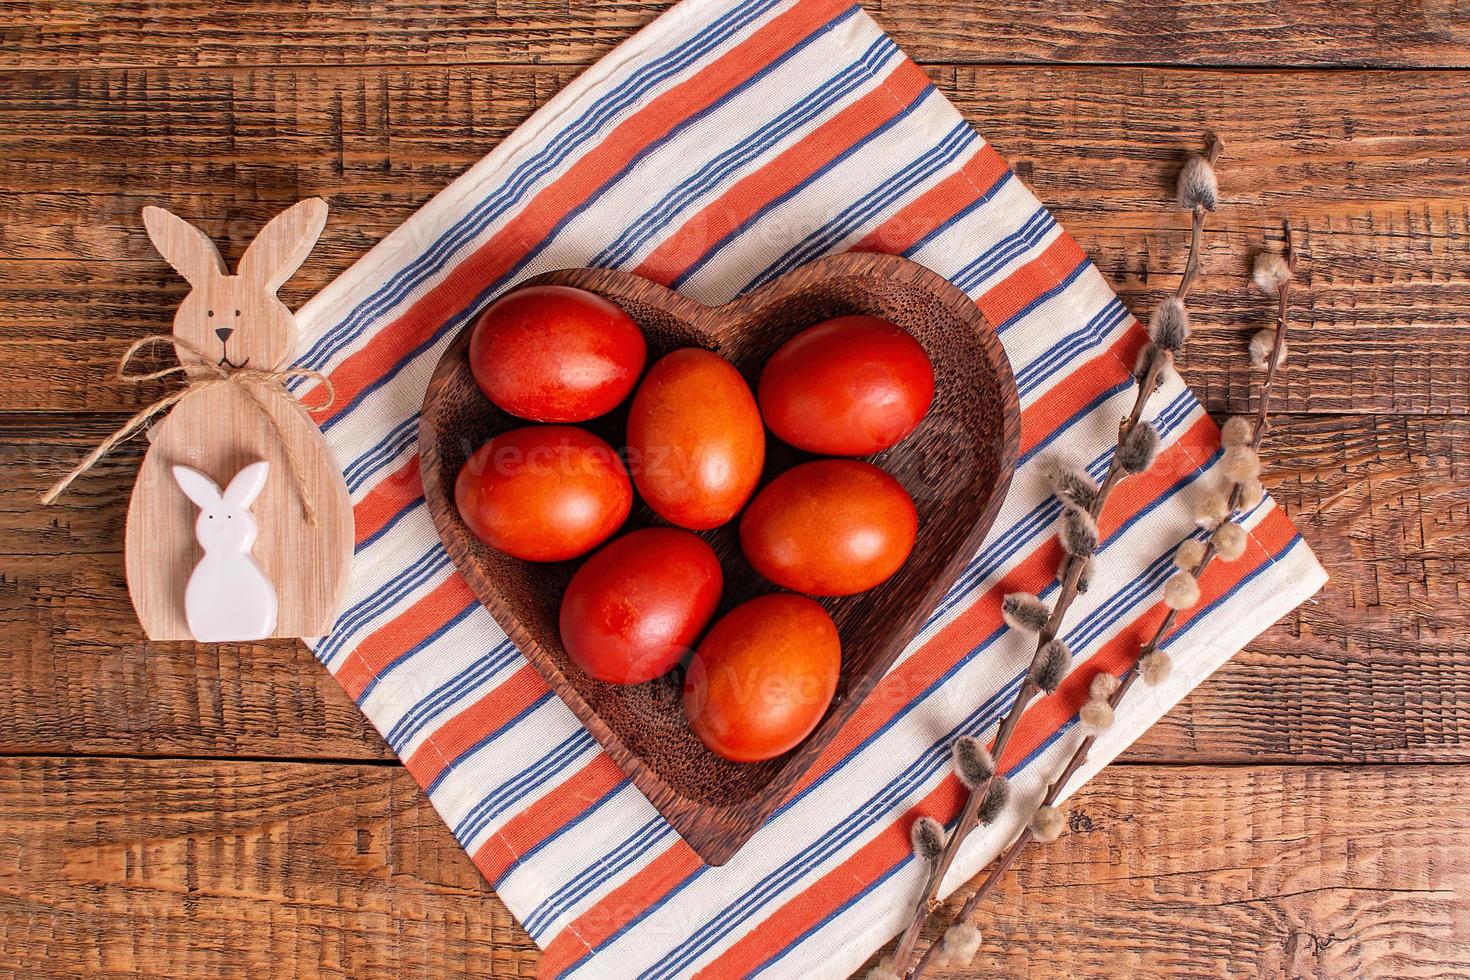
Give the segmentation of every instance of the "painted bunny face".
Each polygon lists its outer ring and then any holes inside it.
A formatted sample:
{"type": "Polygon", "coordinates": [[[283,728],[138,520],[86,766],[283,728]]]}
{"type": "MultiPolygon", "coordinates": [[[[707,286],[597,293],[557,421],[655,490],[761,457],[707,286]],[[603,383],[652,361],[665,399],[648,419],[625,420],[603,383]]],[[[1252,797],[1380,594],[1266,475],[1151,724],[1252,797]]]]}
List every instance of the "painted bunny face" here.
{"type": "Polygon", "coordinates": [[[223,492],[211,478],[191,468],[178,465],[171,468],[175,479],[183,492],[201,509],[195,526],[196,538],[207,553],[249,553],[257,537],[257,524],[249,509],[265,486],[269,468],[268,462],[260,461],[248,465],[238,472],[223,492]]]}
{"type": "MultiPolygon", "coordinates": [[[[205,356],[210,363],[232,368],[249,367],[267,370],[281,367],[292,355],[295,341],[294,321],[290,310],[277,297],[276,292],[302,264],[319,237],[326,220],[327,206],[321,199],[307,199],[274,217],[244,252],[236,274],[230,275],[214,243],[199,229],[164,209],[150,207],[143,209],[144,224],[159,253],[194,287],[176,312],[173,333],[205,356]]],[[[187,366],[199,360],[180,346],[179,359],[187,366]]]]}

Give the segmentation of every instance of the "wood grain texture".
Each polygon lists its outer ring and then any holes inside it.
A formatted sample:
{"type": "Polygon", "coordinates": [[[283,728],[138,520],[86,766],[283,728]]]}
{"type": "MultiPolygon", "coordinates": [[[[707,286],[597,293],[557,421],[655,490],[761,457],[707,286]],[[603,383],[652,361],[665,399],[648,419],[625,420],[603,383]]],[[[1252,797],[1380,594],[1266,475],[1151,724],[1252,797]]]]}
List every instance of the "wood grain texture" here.
{"type": "MultiPolygon", "coordinates": [[[[1453,977],[1470,970],[1470,949],[1461,938],[1470,909],[1470,857],[1459,848],[1470,822],[1470,779],[1462,767],[1227,768],[1210,771],[1161,767],[1115,767],[1104,771],[1067,805],[1070,831],[1052,845],[1037,846],[982,908],[978,922],[987,939],[973,967],[947,976],[1070,977],[1164,976],[1337,977],[1453,977]],[[1431,810],[1421,806],[1426,795],[1437,801],[1431,810]]],[[[956,907],[967,893],[964,889],[947,903],[956,907]]]]}
{"type": "MultiPolygon", "coordinates": [[[[1470,73],[1400,72],[1237,73],[1135,69],[974,68],[935,65],[934,79],[1051,207],[1129,302],[1143,309],[1185,262],[1188,216],[1161,209],[1182,151],[1212,126],[1225,137],[1222,208],[1207,239],[1203,277],[1192,299],[1199,336],[1184,374],[1214,407],[1245,409],[1251,376],[1239,351],[1270,305],[1247,282],[1249,257],[1291,212],[1305,257],[1292,362],[1276,397],[1280,412],[1462,414],[1470,410],[1470,211],[1470,73]]],[[[564,68],[389,69],[376,76],[357,70],[313,68],[221,72],[0,72],[0,267],[0,358],[47,359],[52,372],[17,376],[0,394],[0,410],[131,410],[156,391],[110,383],[110,366],[127,342],[163,329],[184,288],[153,255],[136,215],[145,200],[165,200],[209,231],[233,261],[265,218],[298,195],[330,196],[334,213],[319,249],[283,295],[293,305],[325,283],[478,156],[569,77],[564,68]]]]}
{"type": "Polygon", "coordinates": [[[193,763],[35,758],[0,761],[0,956],[16,975],[36,976],[381,977],[420,976],[533,977],[535,948],[491,891],[406,772],[396,767],[242,763],[193,763]]]}
{"type": "MultiPolygon", "coordinates": [[[[25,975],[324,976],[533,976],[537,955],[404,771],[366,766],[34,758],[0,761],[0,954],[25,975]]],[[[1206,779],[1196,768],[1130,767],[1108,769],[1069,805],[1071,834],[1024,864],[987,909],[982,924],[989,937],[977,975],[1032,976],[1074,975],[1455,976],[1470,970],[1470,950],[1455,933],[1470,913],[1470,776],[1461,767],[1227,768],[1206,779]],[[1418,806],[1427,795],[1441,801],[1431,814],[1418,806]]]]}
{"type": "MultiPolygon", "coordinates": [[[[100,5],[78,0],[11,2],[0,38],[0,66],[47,69],[59,61],[90,66],[195,68],[246,65],[366,65],[533,62],[587,65],[672,4],[663,0],[600,0],[594,3],[569,3],[564,0],[501,0],[483,7],[442,2],[324,0],[307,5],[271,0],[244,5],[213,4],[202,0],[128,0],[100,5]]],[[[1283,66],[1387,65],[1431,67],[1465,67],[1470,36],[1470,12],[1457,0],[1392,4],[1369,0],[1303,0],[1266,6],[1246,0],[1166,0],[1148,5],[1116,0],[1079,4],[1061,0],[1035,0],[999,5],[926,2],[922,0],[864,0],[863,6],[918,60],[981,63],[1031,62],[1283,66]]]]}
{"type": "MultiPolygon", "coordinates": [[[[1225,136],[1224,208],[1209,233],[1187,377],[1215,412],[1248,406],[1243,340],[1267,312],[1245,283],[1248,255],[1291,212],[1306,254],[1294,351],[1267,446],[1272,484],[1334,576],[1326,591],[1210,679],[1085,791],[1065,842],[1031,855],[988,911],[984,973],[1020,976],[1133,975],[1464,976],[1467,719],[1466,620],[1470,284],[1470,74],[1454,71],[1216,71],[1178,66],[1466,66],[1470,8],[1458,0],[1389,4],[1360,0],[966,3],[869,0],[865,5],[1039,193],[1129,302],[1143,308],[1184,262],[1186,221],[1161,211],[1182,148],[1213,127],[1225,136]]],[[[0,356],[10,368],[0,402],[0,752],[354,759],[364,763],[0,759],[0,949],[25,974],[532,975],[535,953],[472,869],[354,706],[306,652],[284,643],[207,647],[145,643],[126,604],[120,548],[123,509],[139,450],[106,463],[54,511],[33,508],[33,495],[155,391],[110,383],[115,357],[141,333],[165,331],[184,288],[152,253],[136,217],[143,204],[165,204],[202,223],[233,262],[264,219],[295,199],[322,193],[335,216],[311,261],[282,293],[293,309],[666,2],[502,0],[480,6],[395,0],[209,4],[194,0],[13,0],[0,16],[0,356]]]]}

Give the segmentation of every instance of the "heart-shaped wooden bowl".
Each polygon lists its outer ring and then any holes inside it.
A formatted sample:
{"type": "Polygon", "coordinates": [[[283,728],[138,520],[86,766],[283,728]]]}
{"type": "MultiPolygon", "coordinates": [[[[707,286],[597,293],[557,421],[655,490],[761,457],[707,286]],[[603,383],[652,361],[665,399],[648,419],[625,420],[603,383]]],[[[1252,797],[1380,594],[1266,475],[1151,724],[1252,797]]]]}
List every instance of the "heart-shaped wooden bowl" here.
{"type": "MultiPolygon", "coordinates": [[[[481,394],[467,361],[469,327],[447,349],[428,386],[420,422],[421,473],[431,515],[457,568],[508,635],[641,791],[707,863],[721,865],[760,827],[914,636],[977,549],[999,511],[1016,463],[1019,440],[1019,403],[1009,363],[993,330],[967,296],[935,273],[897,256],[851,253],[815,261],[723,307],[709,308],[647,280],[617,270],[581,269],[547,273],[524,284],[562,284],[591,290],[617,303],[643,328],[649,343],[649,363],[678,346],[702,346],[726,356],[755,388],[764,361],[789,337],[822,319],[849,314],[879,315],[908,329],[934,360],[937,393],[929,415],[907,439],[872,459],[909,489],[921,519],[913,555],[896,575],[867,593],[822,601],[833,617],[842,638],[843,667],[834,701],[815,731],[792,752],[760,764],[730,763],[707,750],[686,724],[679,693],[683,670],[639,686],[619,686],[593,680],[568,659],[558,636],[558,603],[576,563],[536,564],[509,558],[485,546],[471,534],[454,507],[454,482],[467,456],[491,436],[526,423],[500,412],[481,394]]],[[[720,611],[773,588],[742,559],[734,522],[705,535],[722,559],[727,583],[720,611]]],[[[770,437],[765,479],[806,458],[770,437]]],[[[622,410],[587,426],[620,447],[627,414],[622,410]]],[[[641,502],[629,520],[629,528],[660,522],[641,502]]]]}

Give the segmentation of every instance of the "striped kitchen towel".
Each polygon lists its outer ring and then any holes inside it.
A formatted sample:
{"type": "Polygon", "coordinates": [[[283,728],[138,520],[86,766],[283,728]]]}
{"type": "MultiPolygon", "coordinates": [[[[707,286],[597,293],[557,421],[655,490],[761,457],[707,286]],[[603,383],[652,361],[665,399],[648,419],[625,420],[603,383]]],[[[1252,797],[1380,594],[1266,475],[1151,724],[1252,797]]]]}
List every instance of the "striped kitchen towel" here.
{"type": "MultiPolygon", "coordinates": [[[[1003,629],[998,605],[1003,592],[1054,590],[1058,509],[1037,469],[1051,455],[1104,471],[1118,420],[1133,400],[1131,369],[1143,332],[1081,250],[925,76],[851,0],[685,0],[583,75],[301,310],[302,366],[329,373],[337,400],[318,418],[352,491],[357,537],[351,592],[335,631],[313,650],[384,735],[475,863],[544,952],[542,974],[559,977],[843,977],[898,931],[923,874],[909,853],[908,826],[918,812],[952,816],[961,802],[947,747],[958,734],[990,734],[1015,691],[1030,653],[1028,641],[1003,629]],[[496,295],[528,276],[564,266],[618,266],[718,304],[817,257],[846,249],[898,252],[934,269],[971,294],[1000,334],[1014,367],[1023,409],[1022,463],[995,529],[925,628],[760,833],[723,868],[704,867],[511,645],[452,568],[423,502],[416,443],[417,414],[430,373],[449,339],[496,295]]],[[[1064,687],[1029,711],[1004,761],[1021,801],[1034,800],[1079,739],[1074,714],[1095,671],[1121,671],[1162,614],[1159,598],[1174,546],[1191,525],[1191,496],[1219,484],[1216,427],[1176,378],[1150,404],[1165,442],[1157,466],[1119,489],[1105,524],[1097,584],[1073,608],[1066,636],[1079,664],[1064,687]]],[[[1203,600],[1169,644],[1179,668],[1164,687],[1136,690],[1123,722],[1101,740],[1080,784],[1239,648],[1318,589],[1326,577],[1284,513],[1268,500],[1245,518],[1252,542],[1244,559],[1211,568],[1203,600]]],[[[1017,828],[1014,815],[974,838],[946,886],[957,886],[983,867],[1017,828]]]]}

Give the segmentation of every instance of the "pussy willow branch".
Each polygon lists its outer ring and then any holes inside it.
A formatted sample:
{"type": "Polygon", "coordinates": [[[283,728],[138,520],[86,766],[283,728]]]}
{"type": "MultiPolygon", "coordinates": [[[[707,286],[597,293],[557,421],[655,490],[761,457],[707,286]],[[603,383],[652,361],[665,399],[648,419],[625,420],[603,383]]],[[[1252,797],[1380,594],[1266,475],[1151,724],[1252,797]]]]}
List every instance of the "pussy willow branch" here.
{"type": "MultiPolygon", "coordinates": [[[[1269,405],[1288,322],[1287,313],[1292,280],[1288,279],[1278,289],[1277,329],[1257,410],[1251,445],[1258,452],[1268,428],[1269,405]]],[[[963,904],[955,918],[956,923],[967,921],[978,906],[1001,880],[1034,837],[1029,825],[1002,854],[980,886],[963,904]]],[[[1110,707],[1117,708],[1139,675],[1139,663],[1148,655],[1156,651],[1173,631],[1178,622],[1179,610],[1170,609],[1150,640],[1141,648],[1139,658],[1121,675],[1119,684],[1109,699],[1110,707]]],[[[1085,737],[1057,777],[1049,786],[1040,806],[1053,806],[1067,784],[1086,762],[1097,737],[1094,733],[1085,737]]],[[[1285,258],[1290,268],[1295,272],[1297,257],[1291,223],[1288,219],[1284,224],[1285,242],[1285,258]]],[[[917,978],[931,965],[941,945],[935,942],[927,951],[909,976],[917,978]]],[[[1206,571],[1216,557],[1216,547],[1210,541],[1193,573],[1197,579],[1206,571]]],[[[1230,488],[1229,505],[1232,514],[1238,507],[1245,489],[1245,484],[1237,483],[1230,488]]]]}
{"type": "MultiPolygon", "coordinates": [[[[912,967],[916,942],[930,915],[939,907],[938,892],[960,848],[978,824],[979,808],[1002,771],[1002,755],[1024,711],[1039,690],[1029,670],[997,732],[991,751],[996,764],[990,777],[968,793],[956,825],[938,859],[933,864],[893,955],[893,968],[901,977],[912,967]]],[[[1130,414],[1119,423],[1117,450],[1087,512],[1097,522],[1111,493],[1124,474],[1120,451],[1129,432],[1139,423],[1147,402],[1156,387],[1165,359],[1152,358],[1146,376],[1142,379],[1130,414]]],[[[1066,613],[1079,592],[1079,583],[1086,566],[1086,557],[1068,556],[1059,570],[1061,588],[1048,621],[1038,635],[1032,663],[1059,633],[1066,613]]],[[[1191,241],[1189,258],[1174,295],[1183,300],[1198,276],[1202,235],[1208,213],[1202,205],[1191,210],[1191,241]]],[[[1222,151],[1222,143],[1211,135],[1206,155],[1213,166],[1222,151]]]]}

